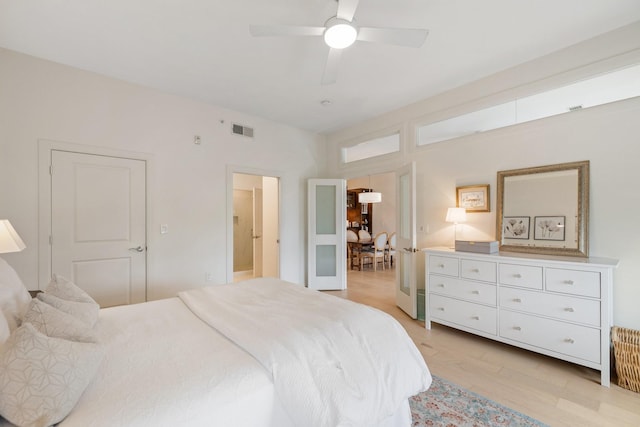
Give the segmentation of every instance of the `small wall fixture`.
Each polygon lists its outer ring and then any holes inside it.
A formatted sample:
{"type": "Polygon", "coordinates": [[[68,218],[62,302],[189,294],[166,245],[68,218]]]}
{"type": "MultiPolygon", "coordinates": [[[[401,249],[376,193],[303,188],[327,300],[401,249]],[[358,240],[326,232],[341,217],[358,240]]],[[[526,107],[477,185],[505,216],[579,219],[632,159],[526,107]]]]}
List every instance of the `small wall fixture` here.
{"type": "Polygon", "coordinates": [[[9,221],[10,220],[0,220],[0,253],[5,253],[18,252],[23,250],[26,246],[9,221]]]}

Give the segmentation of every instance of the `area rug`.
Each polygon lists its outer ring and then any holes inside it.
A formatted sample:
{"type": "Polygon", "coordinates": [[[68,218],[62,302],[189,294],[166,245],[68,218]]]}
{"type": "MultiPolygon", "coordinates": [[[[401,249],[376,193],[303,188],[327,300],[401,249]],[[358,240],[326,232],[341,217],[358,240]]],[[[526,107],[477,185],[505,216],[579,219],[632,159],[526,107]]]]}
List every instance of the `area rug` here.
{"type": "Polygon", "coordinates": [[[434,375],[431,387],[427,391],[410,398],[410,403],[413,421],[412,426],[417,427],[447,427],[451,426],[462,427],[524,426],[544,427],[546,425],[534,419],[458,386],[434,375]]]}

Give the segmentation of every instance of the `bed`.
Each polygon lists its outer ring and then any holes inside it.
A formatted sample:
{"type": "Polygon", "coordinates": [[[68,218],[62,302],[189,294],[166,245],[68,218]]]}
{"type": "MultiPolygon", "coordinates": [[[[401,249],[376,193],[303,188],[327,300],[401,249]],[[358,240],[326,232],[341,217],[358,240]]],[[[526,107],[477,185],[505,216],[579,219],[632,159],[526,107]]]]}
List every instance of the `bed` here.
{"type": "MultiPolygon", "coordinates": [[[[422,356],[399,323],[387,314],[372,308],[276,279],[267,278],[182,292],[173,298],[132,305],[100,309],[90,332],[98,339],[82,341],[81,332],[77,345],[95,345],[100,359],[69,411],[61,417],[61,427],[114,426],[376,426],[410,426],[412,421],[407,398],[429,388],[431,376],[422,356]]],[[[0,343],[0,364],[17,330],[34,329],[25,321],[0,343]]],[[[23,425],[47,425],[58,419],[42,417],[23,425]]],[[[5,397],[0,396],[0,412],[7,406],[5,397]]],[[[1,293],[6,318],[7,295],[1,293]]],[[[5,379],[5,389],[14,383],[5,379]]],[[[0,419],[0,425],[14,425],[0,419]]],[[[0,372],[0,388],[5,375],[0,372]]],[[[73,301],[84,305],[90,301],[73,301]]]]}

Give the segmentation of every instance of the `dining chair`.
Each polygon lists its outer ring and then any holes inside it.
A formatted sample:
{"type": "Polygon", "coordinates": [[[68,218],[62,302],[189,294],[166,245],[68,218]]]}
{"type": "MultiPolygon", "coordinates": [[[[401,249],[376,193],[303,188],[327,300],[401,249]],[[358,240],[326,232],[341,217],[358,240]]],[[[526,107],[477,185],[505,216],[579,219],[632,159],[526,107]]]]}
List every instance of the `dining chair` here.
{"type": "Polygon", "coordinates": [[[361,229],[358,232],[359,241],[364,242],[369,242],[372,240],[372,236],[371,235],[367,230],[361,229]]]}
{"type": "Polygon", "coordinates": [[[354,247],[354,243],[358,243],[358,235],[352,230],[347,229],[347,255],[349,264],[351,269],[356,265],[360,266],[360,251],[354,247]]]}
{"type": "Polygon", "coordinates": [[[379,258],[382,262],[382,269],[385,270],[385,247],[387,243],[388,234],[385,232],[379,232],[373,240],[373,246],[369,249],[363,251],[360,255],[361,268],[362,270],[362,265],[365,259],[371,259],[373,263],[373,267],[375,272],[377,269],[377,263],[379,258]]]}
{"type": "Polygon", "coordinates": [[[393,265],[393,261],[396,253],[396,232],[394,232],[389,235],[388,242],[386,246],[386,258],[390,269],[393,265]]]}

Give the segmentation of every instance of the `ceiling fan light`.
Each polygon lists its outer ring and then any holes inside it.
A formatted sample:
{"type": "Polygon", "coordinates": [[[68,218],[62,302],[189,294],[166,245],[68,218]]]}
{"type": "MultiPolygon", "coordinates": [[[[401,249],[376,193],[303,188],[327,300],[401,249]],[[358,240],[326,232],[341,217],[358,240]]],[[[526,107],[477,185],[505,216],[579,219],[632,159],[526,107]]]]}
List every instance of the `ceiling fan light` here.
{"type": "Polygon", "coordinates": [[[347,21],[336,20],[335,23],[328,25],[324,33],[324,39],[326,44],[332,48],[339,49],[345,48],[353,44],[356,40],[357,36],[357,29],[347,21]]]}

